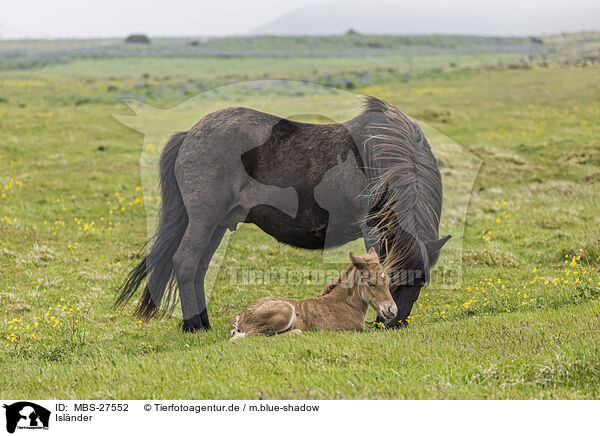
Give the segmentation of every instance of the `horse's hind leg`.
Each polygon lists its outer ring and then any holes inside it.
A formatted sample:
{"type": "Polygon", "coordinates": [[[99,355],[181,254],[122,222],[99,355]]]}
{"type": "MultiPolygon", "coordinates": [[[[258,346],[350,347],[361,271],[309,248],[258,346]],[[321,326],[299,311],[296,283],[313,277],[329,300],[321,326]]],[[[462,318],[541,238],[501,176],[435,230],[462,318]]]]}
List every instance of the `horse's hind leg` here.
{"type": "Polygon", "coordinates": [[[197,297],[195,291],[195,281],[196,273],[204,255],[208,251],[213,236],[223,215],[216,206],[196,198],[189,204],[185,204],[189,219],[187,228],[178,249],[173,258],[173,263],[179,289],[183,320],[182,330],[191,331],[210,328],[206,312],[203,320],[201,314],[206,311],[203,292],[197,297]]]}
{"type": "MultiPolygon", "coordinates": [[[[218,226],[211,238],[208,246],[203,255],[195,275],[194,288],[197,304],[201,311],[199,315],[200,319],[199,320],[200,325],[209,326],[209,320],[206,305],[205,288],[204,281],[210,262],[222,239],[226,231],[226,227],[218,226]]],[[[188,324],[194,324],[194,321],[188,324]]]]}

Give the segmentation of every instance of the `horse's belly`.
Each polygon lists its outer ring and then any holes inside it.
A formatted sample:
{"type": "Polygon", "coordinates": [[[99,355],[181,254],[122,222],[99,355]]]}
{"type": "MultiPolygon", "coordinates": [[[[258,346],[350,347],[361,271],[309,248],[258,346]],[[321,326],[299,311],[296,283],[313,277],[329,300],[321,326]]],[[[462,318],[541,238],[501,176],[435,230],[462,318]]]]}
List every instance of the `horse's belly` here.
{"type": "Polygon", "coordinates": [[[341,245],[356,239],[361,236],[360,229],[356,226],[338,223],[334,226],[329,225],[329,215],[325,212],[313,210],[311,215],[299,213],[297,217],[293,218],[276,208],[266,205],[259,205],[250,209],[246,222],[254,223],[266,233],[272,236],[279,241],[298,248],[317,249],[330,248],[341,245]]]}

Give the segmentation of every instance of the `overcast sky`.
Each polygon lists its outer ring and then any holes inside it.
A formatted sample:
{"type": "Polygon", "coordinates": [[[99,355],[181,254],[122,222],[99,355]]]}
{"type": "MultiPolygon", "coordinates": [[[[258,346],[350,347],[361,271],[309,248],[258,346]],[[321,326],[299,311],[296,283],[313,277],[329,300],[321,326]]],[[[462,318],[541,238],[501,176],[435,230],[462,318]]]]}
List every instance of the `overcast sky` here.
{"type": "MultiPolygon", "coordinates": [[[[79,37],[93,37],[122,36],[136,32],[146,33],[152,36],[218,35],[243,35],[296,9],[323,3],[315,0],[172,0],[159,2],[148,0],[0,0],[0,38],[79,37]]],[[[477,1],[461,0],[385,0],[389,3],[402,6],[409,12],[412,7],[432,11],[432,22],[443,20],[442,16],[434,16],[436,10],[444,10],[451,6],[455,13],[460,14],[464,10],[465,16],[493,18],[496,24],[492,33],[502,35],[516,35],[586,30],[600,30],[600,0],[481,0],[477,1]]],[[[480,30],[469,31],[469,23],[478,20],[470,17],[467,23],[456,23],[456,28],[445,22],[443,28],[451,33],[481,33],[480,30]]],[[[428,24],[427,31],[436,25],[428,24]]]]}

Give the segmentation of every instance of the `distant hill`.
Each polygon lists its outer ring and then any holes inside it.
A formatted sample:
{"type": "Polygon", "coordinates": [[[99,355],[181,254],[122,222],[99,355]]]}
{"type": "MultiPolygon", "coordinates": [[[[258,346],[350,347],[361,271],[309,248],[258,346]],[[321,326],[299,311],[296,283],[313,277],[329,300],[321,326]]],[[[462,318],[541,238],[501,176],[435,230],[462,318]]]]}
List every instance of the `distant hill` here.
{"type": "Polygon", "coordinates": [[[506,2],[468,2],[464,0],[445,2],[430,0],[409,0],[400,5],[378,1],[347,1],[304,7],[288,13],[273,21],[252,30],[249,34],[262,35],[337,35],[346,33],[350,29],[360,33],[373,34],[447,34],[507,36],[512,35],[529,35],[588,30],[600,30],[600,2],[591,2],[583,0],[572,0],[572,5],[568,8],[552,2],[546,4],[516,0],[506,0],[506,2]]]}
{"type": "Polygon", "coordinates": [[[400,33],[403,27],[405,33],[413,33],[418,30],[418,22],[411,26],[412,30],[406,27],[410,20],[403,24],[398,19],[405,14],[399,6],[380,2],[361,3],[348,1],[301,8],[288,13],[269,23],[252,30],[251,34],[292,35],[340,35],[351,29],[358,32],[371,33],[400,33]]]}

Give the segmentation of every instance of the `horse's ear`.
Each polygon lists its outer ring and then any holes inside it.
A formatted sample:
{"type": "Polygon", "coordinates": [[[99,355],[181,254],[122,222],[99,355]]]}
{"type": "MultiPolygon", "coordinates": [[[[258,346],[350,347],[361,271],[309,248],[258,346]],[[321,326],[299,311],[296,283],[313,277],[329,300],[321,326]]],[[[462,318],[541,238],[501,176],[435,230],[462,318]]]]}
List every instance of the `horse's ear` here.
{"type": "Polygon", "coordinates": [[[425,244],[427,252],[429,263],[430,268],[434,266],[438,259],[440,254],[441,249],[445,244],[452,236],[450,235],[446,235],[441,238],[437,240],[431,241],[425,244]]]}
{"type": "Polygon", "coordinates": [[[376,252],[374,248],[375,247],[371,247],[368,252],[368,255],[372,257],[378,257],[376,252]]]}

